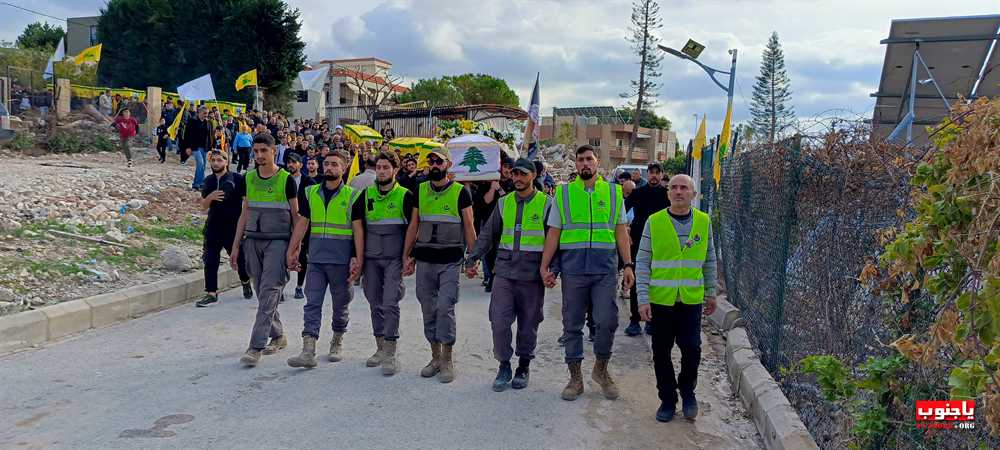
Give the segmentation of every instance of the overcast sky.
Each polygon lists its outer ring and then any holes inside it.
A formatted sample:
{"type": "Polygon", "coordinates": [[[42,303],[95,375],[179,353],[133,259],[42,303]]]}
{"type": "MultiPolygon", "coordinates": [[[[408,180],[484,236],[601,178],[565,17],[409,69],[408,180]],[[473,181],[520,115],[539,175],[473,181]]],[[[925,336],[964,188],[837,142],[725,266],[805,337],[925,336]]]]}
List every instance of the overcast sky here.
{"type": "MultiPolygon", "coordinates": [[[[541,72],[541,105],[543,115],[550,115],[552,107],[620,105],[629,80],[638,77],[638,65],[624,38],[629,23],[631,0],[480,0],[474,1],[412,0],[365,1],[295,0],[288,2],[303,11],[303,32],[309,60],[373,56],[392,61],[394,71],[408,80],[469,72],[486,73],[505,79],[520,97],[523,107],[528,102],[536,72],[541,72]]],[[[699,60],[713,67],[729,68],[728,48],[739,49],[735,121],[747,120],[747,108],[762,51],[771,32],[777,30],[784,50],[793,92],[793,105],[800,118],[870,116],[874,102],[868,95],[876,90],[885,50],[879,41],[887,36],[891,19],[1000,13],[997,0],[841,0],[659,0],[664,27],[658,31],[664,45],[680,48],[690,37],[707,46],[699,60]]],[[[662,62],[657,112],[670,118],[683,143],[694,133],[694,114],[708,114],[710,133],[718,133],[725,107],[725,95],[696,65],[667,55],[662,62]]],[[[105,0],[8,0],[13,3],[56,17],[97,15],[105,0]]],[[[0,39],[14,40],[25,25],[36,20],[59,22],[0,4],[0,39]]]]}

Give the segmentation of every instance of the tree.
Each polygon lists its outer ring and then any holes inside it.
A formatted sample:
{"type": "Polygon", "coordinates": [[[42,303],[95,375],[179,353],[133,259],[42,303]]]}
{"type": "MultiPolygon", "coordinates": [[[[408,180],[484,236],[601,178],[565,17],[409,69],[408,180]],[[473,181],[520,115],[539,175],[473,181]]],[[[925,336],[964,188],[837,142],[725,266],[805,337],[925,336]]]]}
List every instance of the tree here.
{"type": "Polygon", "coordinates": [[[368,126],[375,127],[374,117],[381,105],[395,94],[400,85],[402,77],[391,75],[387,69],[377,67],[373,72],[367,71],[361,66],[346,66],[344,67],[335,67],[334,70],[346,77],[349,85],[353,87],[354,91],[359,93],[357,104],[365,112],[368,126]]]}
{"type": "Polygon", "coordinates": [[[406,103],[418,101],[425,101],[429,107],[433,107],[457,105],[463,104],[462,94],[445,78],[432,78],[428,79],[422,79],[412,84],[409,92],[398,95],[396,98],[396,103],[406,103]]]}
{"type": "Polygon", "coordinates": [[[558,132],[555,137],[555,141],[557,144],[561,144],[568,148],[573,146],[573,144],[575,141],[575,134],[572,126],[568,123],[561,123],[558,128],[558,132]]]}
{"type": "Polygon", "coordinates": [[[413,85],[410,92],[397,96],[396,102],[403,103],[417,101],[427,101],[430,106],[468,105],[475,104],[494,104],[515,107],[519,105],[519,99],[517,95],[507,84],[505,80],[488,75],[468,73],[454,76],[445,76],[441,78],[422,79],[413,85]]]}
{"type": "Polygon", "coordinates": [[[16,42],[17,47],[24,49],[32,49],[49,52],[53,51],[65,34],[62,28],[58,26],[53,26],[47,23],[35,22],[26,26],[22,33],[17,37],[16,42]]]}
{"type": "MultiPolygon", "coordinates": [[[[667,130],[670,130],[671,126],[671,122],[667,119],[659,116],[653,111],[649,109],[643,109],[641,112],[641,116],[639,122],[639,127],[650,128],[655,128],[667,130]]],[[[625,123],[634,123],[634,113],[635,109],[630,107],[624,107],[617,110],[619,115],[625,123]]]]}
{"type": "Polygon", "coordinates": [[[676,152],[674,157],[663,162],[662,166],[664,174],[669,176],[685,173],[686,169],[687,161],[686,155],[682,152],[676,152]]]}
{"type": "Polygon", "coordinates": [[[763,52],[759,75],[754,86],[750,108],[755,134],[765,139],[771,145],[782,136],[785,131],[795,124],[795,114],[791,102],[790,80],[786,72],[783,52],[776,32],[773,31],[766,47],[763,52]]]}
{"type": "Polygon", "coordinates": [[[304,65],[304,45],[299,36],[301,26],[299,10],[290,9],[283,0],[224,0],[209,2],[198,0],[110,0],[102,11],[98,27],[98,39],[104,45],[98,74],[101,85],[128,87],[160,86],[169,90],[206,73],[211,73],[217,98],[253,103],[254,90],[235,91],[234,81],[243,72],[257,68],[261,91],[266,92],[265,109],[287,112],[290,108],[291,85],[304,65]]]}
{"type": "Polygon", "coordinates": [[[654,80],[660,76],[658,70],[662,57],[657,46],[660,39],[651,33],[662,27],[662,21],[659,17],[659,6],[655,0],[634,0],[631,18],[632,24],[629,29],[630,35],[626,35],[626,41],[632,44],[632,49],[638,57],[640,67],[638,80],[632,80],[630,92],[622,94],[623,98],[636,98],[635,103],[629,105],[639,112],[632,120],[633,126],[625,161],[626,164],[630,163],[635,146],[639,123],[643,116],[642,112],[646,109],[652,109],[659,86],[654,80]]]}
{"type": "Polygon", "coordinates": [[[479,172],[478,165],[486,165],[487,162],[481,150],[474,146],[472,146],[464,153],[462,161],[457,165],[468,167],[470,172],[479,172]]]}

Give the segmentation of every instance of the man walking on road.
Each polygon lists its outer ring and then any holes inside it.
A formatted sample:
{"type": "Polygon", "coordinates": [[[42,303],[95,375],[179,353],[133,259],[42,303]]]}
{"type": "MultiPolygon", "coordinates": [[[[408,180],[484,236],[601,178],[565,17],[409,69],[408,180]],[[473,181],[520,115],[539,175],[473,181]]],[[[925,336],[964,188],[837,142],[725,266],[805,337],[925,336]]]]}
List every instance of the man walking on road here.
{"type": "Polygon", "coordinates": [[[396,152],[380,152],[374,160],[375,184],[365,189],[361,203],[365,209],[365,236],[363,289],[371,309],[372,325],[377,347],[376,353],[365,362],[368,367],[380,367],[383,375],[394,375],[398,370],[396,354],[400,315],[399,304],[405,293],[402,279],[403,263],[402,258],[408,220],[415,206],[414,195],[396,182],[396,174],[400,164],[396,152]]]}
{"type": "Polygon", "coordinates": [[[551,206],[551,200],[534,187],[535,165],[526,158],[520,158],[513,164],[512,175],[515,192],[502,197],[481,230],[475,246],[467,259],[474,263],[466,269],[467,276],[472,279],[476,274],[475,264],[490,248],[497,248],[498,255],[494,269],[495,278],[492,291],[489,312],[493,335],[494,355],[500,364],[492,389],[497,392],[505,391],[508,385],[518,390],[528,386],[530,361],[534,358],[538,327],[543,318],[544,292],[545,288],[538,270],[541,262],[545,236],[545,220],[551,206]],[[511,326],[517,319],[517,345],[518,367],[512,376],[510,359],[515,352],[511,346],[512,340],[511,326]]]}
{"type": "Polygon", "coordinates": [[[467,248],[471,249],[477,238],[473,225],[472,197],[469,191],[460,184],[448,179],[447,172],[451,165],[448,149],[433,149],[426,157],[430,168],[429,181],[419,184],[417,195],[417,206],[412,213],[407,233],[404,251],[407,261],[404,277],[416,272],[416,294],[422,310],[425,337],[431,346],[432,359],[420,372],[425,379],[437,375],[440,382],[449,383],[454,380],[453,346],[456,340],[456,326],[455,305],[458,301],[459,275],[467,248]]]}
{"type": "Polygon", "coordinates": [[[121,115],[115,118],[114,125],[120,136],[120,148],[126,159],[127,163],[127,167],[131,168],[133,164],[129,141],[138,133],[138,122],[131,116],[131,112],[127,109],[122,111],[121,115]]]}
{"type": "MultiPolygon", "coordinates": [[[[202,192],[201,208],[208,212],[204,230],[203,259],[206,296],[196,303],[196,307],[204,307],[218,302],[218,269],[220,262],[220,253],[223,248],[231,255],[237,226],[242,208],[242,199],[238,192],[246,190],[243,175],[228,172],[229,161],[226,153],[214,150],[208,155],[212,174],[207,177],[202,192]]],[[[253,296],[249,275],[245,266],[245,254],[239,254],[237,269],[242,286],[244,298],[249,299],[253,296]]]]}
{"type": "Polygon", "coordinates": [[[608,183],[596,173],[599,163],[595,149],[587,144],[576,149],[576,169],[578,176],[574,181],[557,187],[554,200],[556,207],[549,216],[540,273],[547,287],[554,287],[557,275],[549,269],[558,248],[559,264],[562,275],[562,308],[564,332],[566,336],[565,353],[571,379],[561,394],[564,400],[574,401],[584,390],[581,369],[583,357],[583,342],[582,331],[588,302],[592,302],[596,334],[594,342],[595,363],[591,378],[600,385],[606,399],[617,399],[619,391],[608,370],[613,344],[614,333],[618,325],[617,288],[618,256],[624,260],[624,286],[629,289],[634,281],[634,267],[629,250],[629,240],[622,194],[618,185],[608,183]]]}
{"type": "Polygon", "coordinates": [[[342,340],[348,324],[348,306],[353,297],[352,283],[359,277],[364,258],[364,206],[356,201],[359,193],[344,183],[343,177],[350,161],[344,153],[337,152],[324,160],[324,183],[310,186],[303,190],[299,202],[298,212],[300,216],[295,228],[287,254],[288,265],[297,270],[306,270],[305,299],[303,322],[303,349],[300,355],[288,359],[287,364],[292,367],[316,367],[315,350],[322,320],[322,309],[327,290],[332,294],[332,322],[333,336],[328,355],[329,361],[336,362],[342,360],[342,340]],[[307,268],[298,267],[300,246],[308,228],[310,235],[308,263],[307,268]]]}
{"type": "Polygon", "coordinates": [[[253,367],[258,363],[262,354],[268,355],[273,354],[287,346],[277,307],[289,275],[285,257],[288,249],[293,227],[299,220],[292,212],[299,210],[294,182],[285,171],[274,165],[275,147],[273,136],[262,134],[254,137],[253,146],[257,168],[248,172],[245,178],[245,190],[238,193],[243,199],[242,211],[237,227],[231,257],[231,265],[237,270],[240,253],[245,252],[247,268],[254,281],[258,291],[258,308],[251,336],[249,348],[241,359],[242,364],[253,367]],[[244,233],[246,237],[245,246],[241,249],[241,243],[244,233]]]}
{"type": "Polygon", "coordinates": [[[644,227],[637,258],[637,288],[640,314],[644,321],[652,321],[655,330],[651,339],[658,393],[661,404],[655,415],[658,421],[668,422],[674,418],[679,389],[684,417],[692,421],[697,416],[698,407],[694,392],[700,360],[700,337],[701,315],[710,315],[715,309],[716,262],[711,233],[711,220],[706,213],[691,207],[691,202],[696,194],[693,181],[689,176],[681,174],[670,179],[668,186],[671,205],[669,209],[652,214],[644,227]],[[681,369],[676,380],[670,354],[675,341],[681,352],[681,369]]]}
{"type": "MultiPolygon", "coordinates": [[[[666,183],[663,179],[664,174],[661,165],[656,161],[647,166],[648,183],[638,188],[629,196],[625,198],[625,208],[633,212],[633,217],[629,229],[631,240],[631,253],[633,260],[635,260],[645,225],[649,216],[670,206],[667,192],[666,183]]],[[[634,284],[630,290],[630,322],[625,331],[626,336],[638,336],[642,334],[640,323],[641,319],[638,309],[636,286],[634,284]]],[[[647,335],[652,335],[653,325],[647,320],[645,331],[647,335]]]]}

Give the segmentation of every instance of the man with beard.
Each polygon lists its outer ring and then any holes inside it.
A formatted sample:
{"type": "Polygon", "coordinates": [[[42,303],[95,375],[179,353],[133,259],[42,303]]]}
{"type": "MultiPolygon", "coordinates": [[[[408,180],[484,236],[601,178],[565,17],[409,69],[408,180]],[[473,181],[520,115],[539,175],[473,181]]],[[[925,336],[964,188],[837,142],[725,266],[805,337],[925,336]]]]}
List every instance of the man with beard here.
{"type": "Polygon", "coordinates": [[[689,176],[680,173],[669,180],[668,187],[671,206],[649,217],[643,229],[637,263],[637,274],[639,309],[642,319],[655,323],[655,332],[651,338],[657,389],[661,404],[656,413],[656,420],[667,423],[673,419],[679,390],[682,403],[682,415],[689,420],[694,420],[699,412],[694,392],[701,355],[700,327],[702,314],[711,315],[715,310],[716,262],[711,231],[711,219],[707,214],[691,206],[691,202],[697,194],[693,181],[689,176]],[[676,341],[681,353],[681,369],[675,380],[671,357],[672,347],[676,341]]]}
{"type": "MultiPolygon", "coordinates": [[[[204,307],[218,302],[218,271],[221,250],[225,249],[228,254],[232,254],[232,245],[242,206],[242,199],[237,193],[241,190],[245,190],[244,176],[228,171],[229,161],[226,153],[212,150],[208,155],[212,174],[205,178],[200,207],[208,212],[204,229],[203,260],[206,295],[196,303],[196,307],[204,307]]],[[[242,284],[244,298],[249,299],[253,297],[250,277],[246,270],[245,255],[239,255],[237,262],[237,270],[242,284]]]]}
{"type": "Polygon", "coordinates": [[[458,300],[459,272],[465,260],[467,266],[474,264],[464,257],[466,249],[470,250],[477,238],[473,225],[472,199],[470,192],[460,184],[448,179],[447,172],[451,164],[448,149],[434,149],[426,156],[429,166],[428,181],[419,185],[417,195],[417,207],[413,210],[406,237],[404,252],[407,261],[404,277],[416,272],[416,294],[422,310],[425,337],[431,346],[432,360],[421,370],[421,376],[428,378],[437,375],[440,382],[449,383],[454,380],[453,346],[456,340],[455,304],[458,300]]]}
{"type": "Polygon", "coordinates": [[[315,354],[322,318],[322,309],[327,290],[332,294],[332,321],[333,336],[328,354],[328,361],[335,362],[342,360],[342,349],[343,337],[348,325],[348,306],[353,297],[352,283],[359,277],[364,260],[364,205],[357,201],[358,193],[342,181],[350,160],[345,153],[337,152],[324,160],[324,183],[310,186],[304,190],[299,202],[298,213],[300,217],[296,225],[287,254],[288,264],[296,270],[303,270],[298,260],[302,240],[308,228],[310,234],[309,251],[305,290],[306,300],[303,319],[303,348],[300,354],[287,360],[288,366],[310,368],[316,365],[315,354]]]}
{"type": "MultiPolygon", "coordinates": [[[[662,167],[658,162],[653,162],[647,165],[647,184],[636,189],[625,200],[625,207],[632,211],[633,216],[629,229],[631,241],[631,254],[634,262],[637,254],[644,227],[648,218],[655,213],[668,208],[670,204],[662,167]]],[[[630,290],[630,322],[625,331],[626,336],[638,336],[642,334],[640,323],[641,319],[638,308],[636,287],[634,284],[630,290]]],[[[651,335],[653,330],[652,322],[646,320],[645,331],[647,335],[651,335]]]]}
{"type": "MultiPolygon", "coordinates": [[[[544,244],[545,220],[551,206],[551,200],[534,186],[535,165],[525,158],[520,158],[513,164],[512,179],[516,191],[501,198],[487,221],[481,228],[481,233],[468,259],[475,261],[492,248],[499,248],[489,312],[493,335],[494,355],[500,364],[493,386],[493,391],[502,392],[509,385],[515,389],[527,388],[529,376],[529,365],[534,356],[538,327],[543,318],[544,286],[538,270],[544,244]],[[512,339],[511,325],[517,320],[517,351],[511,347],[512,339]],[[512,377],[510,359],[515,352],[519,359],[519,364],[512,377]]],[[[470,279],[477,274],[474,265],[465,270],[470,279]]]]}
{"type": "MultiPolygon", "coordinates": [[[[290,177],[295,183],[297,193],[303,191],[303,181],[304,177],[301,171],[303,164],[299,154],[291,153],[286,156],[286,167],[290,177]]],[[[297,272],[297,280],[294,295],[295,300],[304,298],[303,287],[306,275],[304,270],[297,272]]],[[[303,267],[307,267],[307,252],[302,252],[299,258],[299,262],[303,267]]],[[[302,244],[307,246],[309,244],[302,244]]]]}
{"type": "Polygon", "coordinates": [[[377,347],[376,353],[365,363],[369,367],[380,367],[383,375],[394,375],[398,370],[396,354],[400,314],[399,303],[405,293],[402,278],[403,262],[402,258],[408,219],[411,215],[415,204],[413,194],[395,181],[396,172],[399,168],[399,159],[395,152],[379,152],[375,159],[374,170],[376,175],[375,184],[365,189],[361,203],[365,210],[365,238],[363,290],[371,308],[372,325],[377,347]]]}
{"type": "Polygon", "coordinates": [[[584,391],[581,369],[584,354],[582,333],[588,302],[592,303],[596,332],[594,343],[595,363],[591,378],[601,386],[605,398],[612,400],[618,398],[619,392],[608,370],[613,344],[614,333],[618,325],[617,290],[618,255],[623,259],[625,288],[630,288],[634,280],[634,267],[629,249],[629,239],[622,194],[619,185],[608,183],[596,173],[599,162],[596,151],[588,144],[576,149],[576,168],[578,175],[575,181],[556,187],[555,208],[549,216],[540,273],[547,287],[555,287],[557,274],[549,269],[557,250],[559,250],[559,265],[562,275],[562,309],[564,333],[566,337],[565,352],[570,378],[562,393],[562,398],[569,401],[576,400],[584,391]]]}
{"type": "Polygon", "coordinates": [[[242,212],[237,226],[230,263],[236,270],[240,254],[244,251],[248,270],[255,282],[258,292],[258,307],[249,346],[240,361],[250,367],[256,366],[262,355],[274,354],[287,346],[277,308],[284,287],[289,277],[285,257],[294,226],[300,220],[291,212],[299,209],[294,182],[285,171],[275,166],[275,140],[268,134],[259,134],[253,138],[253,149],[257,168],[248,172],[245,178],[245,188],[237,193],[243,200],[242,212]],[[245,233],[245,247],[240,248],[245,233]]]}
{"type": "Polygon", "coordinates": [[[208,121],[208,110],[204,107],[200,107],[197,112],[196,116],[188,120],[186,125],[184,135],[184,153],[181,158],[183,163],[189,157],[194,157],[196,164],[195,172],[192,184],[192,188],[198,190],[202,189],[204,181],[204,175],[206,163],[205,159],[206,149],[211,149],[212,129],[208,121]]]}

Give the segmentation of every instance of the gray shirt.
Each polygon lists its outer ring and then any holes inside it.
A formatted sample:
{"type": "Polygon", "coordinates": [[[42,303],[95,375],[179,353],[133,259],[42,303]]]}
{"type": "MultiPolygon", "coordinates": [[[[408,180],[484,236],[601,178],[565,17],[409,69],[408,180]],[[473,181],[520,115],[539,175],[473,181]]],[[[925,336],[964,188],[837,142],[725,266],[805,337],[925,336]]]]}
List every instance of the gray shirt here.
{"type": "MultiPolygon", "coordinates": [[[[652,247],[650,233],[650,223],[648,219],[643,230],[635,264],[637,300],[639,305],[649,304],[649,290],[652,258],[651,253],[652,247]]],[[[711,226],[709,227],[707,256],[702,266],[706,296],[714,296],[716,288],[716,261],[711,226]]],[[[693,222],[693,215],[690,215],[682,221],[670,216],[672,222],[681,243],[687,241],[693,222]]]]}
{"type": "Polygon", "coordinates": [[[350,180],[349,184],[353,189],[362,191],[366,189],[375,183],[376,177],[375,171],[371,169],[366,169],[365,171],[357,175],[350,180]]]}
{"type": "MultiPolygon", "coordinates": [[[[541,281],[539,272],[541,260],[541,252],[510,251],[499,248],[494,269],[495,274],[505,278],[526,281],[541,281]]],[[[503,213],[502,209],[503,201],[498,201],[496,206],[487,220],[480,229],[480,233],[472,250],[467,258],[468,261],[476,261],[486,254],[489,250],[498,246],[503,232],[503,213]]],[[[538,190],[530,199],[523,199],[514,193],[517,204],[517,219],[521,217],[525,203],[533,199],[535,195],[546,195],[538,190]]],[[[546,197],[543,222],[548,222],[547,217],[551,217],[552,200],[546,197]]],[[[508,196],[500,200],[508,199],[508,196]]]]}

